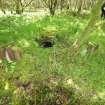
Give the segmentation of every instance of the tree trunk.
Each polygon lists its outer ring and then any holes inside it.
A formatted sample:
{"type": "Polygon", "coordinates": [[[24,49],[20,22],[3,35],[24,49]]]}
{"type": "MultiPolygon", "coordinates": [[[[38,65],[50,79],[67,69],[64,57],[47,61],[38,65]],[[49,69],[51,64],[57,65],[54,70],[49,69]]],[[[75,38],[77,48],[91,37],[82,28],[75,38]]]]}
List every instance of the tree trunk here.
{"type": "Polygon", "coordinates": [[[48,8],[50,12],[50,15],[53,16],[55,15],[55,11],[57,7],[57,1],[59,0],[43,0],[45,4],[48,8]]]}
{"type": "Polygon", "coordinates": [[[60,7],[61,11],[62,11],[64,4],[64,0],[61,0],[60,3],[60,7]]]}
{"type": "Polygon", "coordinates": [[[5,14],[6,14],[5,9],[4,9],[2,0],[0,0],[0,5],[1,11],[5,14]]]}
{"type": "Polygon", "coordinates": [[[23,12],[23,6],[21,0],[16,0],[15,5],[16,3],[16,14],[22,14],[23,12]]]}
{"type": "Polygon", "coordinates": [[[50,12],[51,16],[54,16],[55,14],[55,9],[54,8],[50,8],[50,12]]]}
{"type": "Polygon", "coordinates": [[[82,9],[82,5],[84,1],[83,0],[79,0],[78,5],[79,3],[78,7],[77,14],[80,14],[82,9]]]}

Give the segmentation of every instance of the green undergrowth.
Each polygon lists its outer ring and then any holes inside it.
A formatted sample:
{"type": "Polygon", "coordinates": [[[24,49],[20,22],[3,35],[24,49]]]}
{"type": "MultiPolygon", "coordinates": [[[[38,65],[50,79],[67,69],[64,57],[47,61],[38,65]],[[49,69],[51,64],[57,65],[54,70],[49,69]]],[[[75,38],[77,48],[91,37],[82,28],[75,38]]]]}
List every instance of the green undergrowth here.
{"type": "Polygon", "coordinates": [[[104,21],[100,20],[97,24],[94,28],[88,41],[99,45],[99,49],[89,54],[83,52],[86,50],[86,43],[81,47],[83,47],[78,55],[73,61],[71,61],[70,52],[71,54],[70,48],[75,40],[80,34],[87,24],[89,20],[88,18],[79,17],[63,15],[60,15],[52,17],[47,16],[40,20],[34,21],[34,19],[28,21],[25,17],[19,16],[21,17],[8,17],[0,18],[0,47],[6,47],[10,46],[15,47],[19,47],[22,52],[22,58],[20,61],[9,63],[5,61],[3,62],[5,67],[0,72],[0,101],[2,104],[7,103],[10,105],[68,105],[104,105],[105,91],[105,63],[104,65],[105,59],[105,49],[104,44],[105,42],[104,21]],[[54,36],[54,46],[50,48],[43,48],[36,42],[36,38],[40,38],[43,36],[54,36]],[[26,83],[31,82],[28,84],[26,83]],[[19,81],[19,86],[18,84],[19,81]]]}

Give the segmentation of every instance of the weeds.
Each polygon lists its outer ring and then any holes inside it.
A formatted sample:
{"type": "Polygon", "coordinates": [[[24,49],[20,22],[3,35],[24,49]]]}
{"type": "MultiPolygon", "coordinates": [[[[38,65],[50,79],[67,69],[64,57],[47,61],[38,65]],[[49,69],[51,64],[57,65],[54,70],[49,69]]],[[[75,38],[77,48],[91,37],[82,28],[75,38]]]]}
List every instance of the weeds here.
{"type": "MultiPolygon", "coordinates": [[[[63,15],[52,17],[47,16],[40,20],[31,22],[26,20],[25,17],[8,17],[0,19],[0,46],[7,46],[7,47],[11,45],[10,41],[14,41],[13,46],[19,47],[24,55],[21,60],[17,62],[12,64],[8,64],[5,60],[3,63],[8,69],[6,72],[5,69],[6,68],[0,69],[0,104],[2,105],[6,104],[11,105],[99,105],[101,103],[104,105],[104,95],[100,95],[99,93],[104,93],[105,89],[105,68],[104,64],[105,60],[104,45],[104,32],[103,28],[98,30],[95,28],[92,32],[90,37],[89,42],[93,42],[99,45],[99,49],[92,53],[92,54],[89,58],[86,52],[82,53],[86,49],[86,45],[83,45],[80,52],[73,62],[71,61],[70,54],[71,53],[70,48],[85,26],[87,24],[88,18],[84,19],[81,16],[80,18],[69,16],[63,15]],[[54,46],[50,48],[45,49],[39,46],[35,41],[36,38],[40,38],[44,35],[49,36],[54,36],[54,46]],[[17,80],[20,85],[16,82],[17,80]],[[13,69],[12,73],[10,71],[13,69]],[[102,33],[102,36],[99,34],[102,33]]],[[[103,27],[103,23],[102,25],[101,27],[103,27]]]]}

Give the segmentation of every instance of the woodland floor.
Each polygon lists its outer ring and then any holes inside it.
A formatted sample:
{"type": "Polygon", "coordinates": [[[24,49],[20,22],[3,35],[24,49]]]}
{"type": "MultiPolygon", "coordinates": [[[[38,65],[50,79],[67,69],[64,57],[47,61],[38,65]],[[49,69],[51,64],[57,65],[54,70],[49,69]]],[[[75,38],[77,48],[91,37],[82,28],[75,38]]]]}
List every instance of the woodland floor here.
{"type": "Polygon", "coordinates": [[[94,43],[99,45],[99,48],[93,52],[89,54],[85,53],[86,49],[86,44],[83,45],[81,50],[80,50],[78,55],[71,61],[72,57],[69,55],[73,52],[70,49],[73,43],[87,24],[89,20],[89,16],[71,16],[64,14],[65,15],[60,15],[52,17],[46,16],[36,21],[35,17],[29,18],[22,16],[17,16],[19,17],[14,16],[0,17],[0,47],[10,47],[14,49],[19,49],[22,54],[21,60],[14,62],[8,62],[5,58],[3,61],[3,68],[0,69],[0,105],[104,105],[105,99],[105,24],[104,20],[99,20],[96,27],[94,27],[88,42],[94,43]],[[51,37],[53,41],[53,46],[48,48],[44,48],[41,44],[40,39],[44,36],[51,37]]]}

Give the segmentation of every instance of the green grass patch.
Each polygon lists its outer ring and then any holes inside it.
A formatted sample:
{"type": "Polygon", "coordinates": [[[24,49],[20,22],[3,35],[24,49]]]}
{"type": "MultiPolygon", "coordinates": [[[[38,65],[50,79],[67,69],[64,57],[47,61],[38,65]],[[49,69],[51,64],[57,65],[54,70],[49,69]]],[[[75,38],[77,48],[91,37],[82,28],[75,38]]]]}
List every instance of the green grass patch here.
{"type": "MultiPolygon", "coordinates": [[[[56,81],[59,87],[59,78],[63,81],[63,87],[67,86],[64,84],[65,80],[67,80],[72,79],[73,83],[73,86],[71,82],[70,85],[71,87],[71,84],[73,88],[79,88],[80,93],[79,94],[83,94],[84,97],[85,95],[85,100],[83,96],[82,98],[82,102],[78,104],[77,99],[79,102],[78,96],[78,93],[76,98],[73,93],[74,103],[72,99],[72,104],[67,104],[66,102],[60,105],[98,105],[97,102],[93,104],[96,101],[98,100],[98,102],[103,102],[105,97],[104,98],[105,88],[105,63],[104,65],[105,59],[105,50],[104,45],[105,41],[104,39],[105,35],[104,30],[100,28],[100,24],[98,27],[93,28],[93,30],[89,39],[89,41],[99,44],[99,49],[94,52],[88,56],[86,53],[83,57],[81,54],[82,50],[86,49],[86,45],[83,45],[83,47],[80,52],[80,53],[72,63],[70,57],[71,50],[70,52],[70,48],[74,41],[80,34],[87,24],[89,20],[86,18],[60,15],[58,16],[51,17],[47,16],[40,20],[36,21],[33,20],[32,22],[28,21],[23,17],[9,17],[1,18],[0,25],[0,46],[11,46],[10,42],[14,42],[13,46],[18,47],[22,50],[22,54],[23,56],[21,60],[21,61],[16,62],[15,68],[11,68],[11,63],[9,68],[7,65],[6,69],[1,70],[0,78],[0,90],[2,94],[0,94],[0,102],[3,103],[5,97],[8,97],[9,105],[14,105],[15,100],[16,101],[15,105],[24,105],[20,102],[23,102],[25,99],[25,104],[30,105],[30,100],[33,102],[35,101],[34,99],[36,96],[31,95],[31,100],[30,97],[30,92],[29,95],[26,91],[18,90],[16,89],[21,88],[16,85],[15,86],[14,82],[18,76],[18,81],[22,81],[21,85],[22,85],[28,81],[31,81],[34,85],[36,84],[37,86],[34,86],[36,92],[37,92],[37,105],[42,105],[47,104],[45,105],[49,104],[45,102],[47,96],[48,97],[49,95],[49,101],[53,103],[50,99],[54,99],[54,102],[58,100],[53,96],[56,94],[60,95],[54,91],[55,92],[54,94],[51,88],[54,86],[49,82],[45,83],[49,86],[41,88],[42,85],[43,87],[44,80],[49,79],[53,77],[55,78],[55,81],[51,80],[56,84],[56,81]],[[47,36],[54,36],[55,38],[55,42],[54,47],[45,49],[46,48],[41,48],[37,42],[36,43],[35,38],[39,38],[44,35],[47,36]],[[20,97],[24,97],[24,99],[18,98],[14,95],[14,91],[17,94],[22,91],[22,96],[20,97]],[[87,97],[92,99],[88,100],[90,100],[91,104],[89,103],[88,102],[87,97]],[[39,85],[40,91],[38,94],[39,89],[38,91],[37,89],[39,85]],[[43,90],[44,88],[49,90],[48,91],[43,90]],[[55,77],[59,77],[58,79],[57,81],[55,77]],[[91,102],[91,100],[93,100],[94,102],[91,102]],[[103,93],[102,95],[100,94],[103,93]],[[45,98],[43,97],[46,96],[45,98]],[[93,99],[95,96],[94,100],[93,99]]],[[[66,88],[69,90],[68,86],[66,88]]],[[[5,63],[4,61],[4,65],[6,65],[5,63]]],[[[53,88],[56,89],[56,87],[53,88]]]]}

